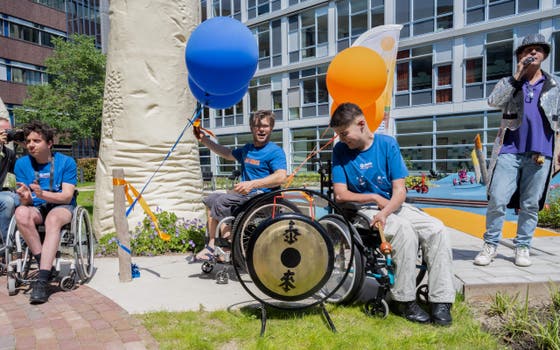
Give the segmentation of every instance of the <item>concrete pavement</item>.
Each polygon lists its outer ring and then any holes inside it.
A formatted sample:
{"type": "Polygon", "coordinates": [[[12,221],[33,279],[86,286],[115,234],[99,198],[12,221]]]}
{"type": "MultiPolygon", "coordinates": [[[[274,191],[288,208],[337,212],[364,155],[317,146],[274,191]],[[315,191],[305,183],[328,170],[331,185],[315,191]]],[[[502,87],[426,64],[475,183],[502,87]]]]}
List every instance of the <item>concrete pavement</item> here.
{"type": "MultiPolygon", "coordinates": [[[[230,280],[228,284],[222,285],[216,283],[216,272],[225,265],[216,265],[215,270],[208,274],[202,272],[199,264],[188,264],[184,256],[135,257],[132,261],[140,267],[141,277],[126,283],[118,282],[118,260],[114,258],[104,258],[96,259],[96,274],[88,286],[113,300],[131,314],[162,310],[174,311],[223,309],[242,303],[250,303],[254,301],[237,280],[232,267],[229,272],[230,280]]],[[[498,256],[493,263],[485,267],[475,266],[472,262],[482,246],[482,240],[450,228],[449,231],[453,250],[455,281],[456,290],[464,294],[466,299],[489,299],[498,291],[518,292],[524,296],[528,286],[531,297],[547,298],[549,282],[560,283],[560,236],[535,238],[531,256],[534,265],[525,269],[513,264],[514,256],[511,240],[503,240],[498,249],[498,256]]]]}

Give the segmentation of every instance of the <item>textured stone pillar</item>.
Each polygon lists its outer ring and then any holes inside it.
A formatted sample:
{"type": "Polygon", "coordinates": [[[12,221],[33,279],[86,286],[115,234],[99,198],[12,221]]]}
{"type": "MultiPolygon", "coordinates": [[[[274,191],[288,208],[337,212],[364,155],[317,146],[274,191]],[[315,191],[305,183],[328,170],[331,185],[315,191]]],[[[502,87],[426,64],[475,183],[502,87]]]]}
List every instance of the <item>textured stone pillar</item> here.
{"type": "MultiPolygon", "coordinates": [[[[158,167],[174,143],[193,112],[196,102],[188,90],[184,51],[190,34],[200,21],[198,0],[111,0],[109,9],[110,27],[107,57],[107,70],[103,111],[102,132],[96,178],[96,189],[94,201],[94,231],[98,236],[115,231],[113,221],[113,198],[112,169],[123,168],[126,180],[140,191],[158,167]]],[[[158,208],[176,213],[179,218],[203,218],[202,184],[197,144],[190,127],[181,141],[148,186],[143,196],[154,212],[158,208]]],[[[142,208],[138,204],[129,216],[129,226],[131,231],[144,216],[142,208]]]]}
{"type": "Polygon", "coordinates": [[[3,101],[0,97],[0,117],[6,118],[9,119],[9,114],[5,105],[3,102],[3,101]]]}

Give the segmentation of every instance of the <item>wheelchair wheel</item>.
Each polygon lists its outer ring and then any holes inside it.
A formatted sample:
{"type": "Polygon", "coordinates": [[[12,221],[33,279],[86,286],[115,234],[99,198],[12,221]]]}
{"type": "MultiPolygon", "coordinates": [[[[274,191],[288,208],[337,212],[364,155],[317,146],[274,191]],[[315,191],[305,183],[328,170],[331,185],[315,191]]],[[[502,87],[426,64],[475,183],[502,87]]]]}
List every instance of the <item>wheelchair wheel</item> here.
{"type": "Polygon", "coordinates": [[[370,316],[375,317],[379,317],[383,319],[387,317],[389,313],[389,307],[387,303],[384,299],[376,300],[378,299],[372,299],[365,304],[364,309],[365,313],[370,316]]]}
{"type": "Polygon", "coordinates": [[[416,299],[422,303],[427,304],[429,300],[429,291],[428,286],[427,284],[423,284],[419,286],[418,285],[416,292],[416,299]]]}
{"type": "Polygon", "coordinates": [[[7,284],[8,294],[11,296],[17,294],[17,288],[21,285],[21,281],[27,277],[31,257],[23,240],[19,235],[15,218],[13,216],[9,225],[5,249],[5,254],[4,259],[7,278],[7,284]]]}
{"type": "Polygon", "coordinates": [[[213,270],[214,266],[213,264],[207,261],[205,261],[201,266],[201,270],[205,273],[209,273],[213,270]]]}
{"type": "MultiPolygon", "coordinates": [[[[364,267],[365,261],[356,244],[353,245],[353,261],[350,263],[351,254],[350,250],[352,246],[351,241],[351,230],[341,216],[334,214],[329,214],[317,220],[326,230],[333,241],[334,247],[335,259],[333,272],[330,278],[322,289],[323,293],[327,296],[335,288],[339,285],[343,278],[345,278],[343,283],[340,286],[327,300],[332,303],[337,304],[350,304],[354,302],[362,287],[364,281],[365,275],[364,267]],[[350,270],[347,269],[351,263],[350,270]]],[[[359,237],[355,234],[355,239],[361,244],[359,237]]]]}
{"type": "Polygon", "coordinates": [[[281,198],[277,200],[275,204],[270,202],[259,205],[253,205],[247,208],[248,209],[238,214],[232,226],[232,233],[238,236],[234,238],[233,251],[233,255],[234,263],[238,264],[238,266],[245,267],[246,255],[249,240],[251,236],[260,223],[267,219],[286,213],[300,212],[296,205],[295,205],[281,198]]]}
{"type": "Polygon", "coordinates": [[[59,287],[64,291],[69,291],[75,288],[76,284],[76,277],[75,273],[71,273],[70,275],[65,276],[61,279],[59,283],[59,287]]]}
{"type": "Polygon", "coordinates": [[[416,279],[416,285],[417,287],[421,285],[422,281],[423,281],[427,271],[427,266],[425,261],[424,261],[422,249],[420,248],[418,252],[417,261],[416,265],[418,272],[416,279]]]}
{"type": "Polygon", "coordinates": [[[74,234],[74,248],[76,264],[76,268],[80,283],[86,283],[92,277],[94,265],[93,261],[94,259],[94,250],[95,238],[92,231],[88,213],[85,208],[78,206],[75,210],[71,229],[74,234]]]}

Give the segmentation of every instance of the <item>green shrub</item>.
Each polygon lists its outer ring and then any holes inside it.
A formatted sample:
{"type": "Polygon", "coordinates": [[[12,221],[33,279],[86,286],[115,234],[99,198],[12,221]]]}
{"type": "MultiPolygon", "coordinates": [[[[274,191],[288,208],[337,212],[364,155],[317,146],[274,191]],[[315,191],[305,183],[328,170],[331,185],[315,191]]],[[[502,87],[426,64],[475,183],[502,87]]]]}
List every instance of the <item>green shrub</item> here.
{"type": "Polygon", "coordinates": [[[83,173],[83,181],[87,182],[91,182],[95,181],[97,158],[82,158],[77,160],[77,166],[79,170],[83,173]]]}
{"type": "Polygon", "coordinates": [[[538,214],[538,226],[543,227],[548,227],[556,229],[560,227],[560,189],[558,186],[554,186],[550,191],[548,195],[548,202],[542,210],[538,214]]]}
{"type": "MultiPolygon", "coordinates": [[[[135,227],[131,237],[131,251],[133,256],[147,256],[160,255],[168,253],[185,253],[189,251],[196,252],[200,251],[204,246],[206,227],[200,220],[196,219],[190,220],[180,219],[173,213],[165,211],[157,210],[155,214],[157,218],[160,229],[171,236],[170,241],[165,241],[159,237],[154,225],[152,221],[147,216],[135,227]]],[[[100,239],[97,248],[97,254],[103,256],[116,256],[118,248],[116,234],[112,233],[104,236],[100,239]]]]}
{"type": "MultiPolygon", "coordinates": [[[[405,178],[405,185],[408,190],[418,184],[422,184],[422,176],[420,176],[410,175],[405,178]]],[[[424,179],[424,184],[431,188],[432,184],[427,176],[425,176],[424,179]]]]}

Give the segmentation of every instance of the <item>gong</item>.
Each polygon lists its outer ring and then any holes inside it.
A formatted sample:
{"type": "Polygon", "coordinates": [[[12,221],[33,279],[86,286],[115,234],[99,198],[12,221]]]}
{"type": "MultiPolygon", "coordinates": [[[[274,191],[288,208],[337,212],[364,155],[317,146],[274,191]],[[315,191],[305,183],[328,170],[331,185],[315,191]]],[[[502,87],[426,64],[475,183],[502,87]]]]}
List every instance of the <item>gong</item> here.
{"type": "Polygon", "coordinates": [[[247,269],[252,280],[263,293],[275,299],[283,301],[295,301],[302,300],[314,294],[329,280],[333,269],[334,261],[334,250],[333,245],[323,226],[307,216],[295,213],[287,213],[261,222],[249,239],[247,250],[247,269]]]}

